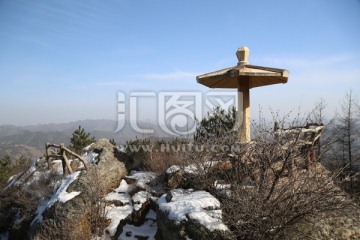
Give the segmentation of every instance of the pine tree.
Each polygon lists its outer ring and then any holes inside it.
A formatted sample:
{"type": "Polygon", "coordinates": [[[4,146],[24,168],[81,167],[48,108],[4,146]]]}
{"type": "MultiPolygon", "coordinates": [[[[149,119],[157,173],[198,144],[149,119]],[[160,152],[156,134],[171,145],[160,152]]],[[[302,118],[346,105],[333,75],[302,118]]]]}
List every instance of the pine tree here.
{"type": "Polygon", "coordinates": [[[209,112],[207,117],[203,118],[201,121],[197,121],[197,125],[195,134],[194,139],[201,142],[201,141],[206,140],[210,138],[215,138],[223,136],[225,134],[236,134],[235,128],[236,120],[236,110],[234,106],[227,111],[219,107],[216,107],[211,114],[209,112]]]}
{"type": "Polygon", "coordinates": [[[9,155],[7,155],[3,156],[0,160],[0,166],[3,168],[10,167],[11,163],[11,159],[9,155]]]}
{"type": "Polygon", "coordinates": [[[79,128],[74,131],[70,140],[72,145],[70,146],[76,151],[74,152],[80,153],[83,148],[92,143],[95,142],[95,138],[90,136],[90,133],[85,132],[84,127],[83,129],[80,125],[79,128]]]}

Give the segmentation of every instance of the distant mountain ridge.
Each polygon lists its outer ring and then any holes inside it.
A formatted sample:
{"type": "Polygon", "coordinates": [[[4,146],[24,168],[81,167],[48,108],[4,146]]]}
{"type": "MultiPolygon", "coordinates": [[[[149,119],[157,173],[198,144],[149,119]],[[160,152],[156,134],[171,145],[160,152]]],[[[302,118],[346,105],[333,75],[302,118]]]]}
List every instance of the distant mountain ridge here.
{"type": "Polygon", "coordinates": [[[37,131],[47,132],[51,132],[55,131],[71,133],[77,128],[81,125],[84,129],[89,129],[89,131],[94,131],[96,130],[101,131],[112,132],[115,130],[116,126],[116,121],[107,119],[102,119],[98,120],[80,120],[72,122],[66,123],[52,123],[46,124],[30,125],[22,127],[20,128],[34,132],[37,131]]]}
{"type": "MultiPolygon", "coordinates": [[[[42,156],[45,152],[45,143],[63,143],[69,146],[72,133],[80,126],[97,139],[103,138],[114,139],[118,145],[125,144],[127,140],[137,138],[144,138],[150,134],[142,134],[137,132],[132,129],[131,124],[127,121],[124,128],[120,132],[115,132],[117,125],[117,121],[106,119],[100,119],[98,120],[82,120],[66,123],[53,123],[23,126],[5,125],[0,125],[0,158],[6,154],[7,154],[14,158],[22,155],[27,157],[36,158],[42,156]]],[[[164,133],[161,127],[153,123],[148,122],[144,123],[138,122],[139,128],[153,129],[155,133],[150,135],[156,138],[171,139],[175,137],[164,133]]]]}
{"type": "Polygon", "coordinates": [[[0,158],[6,154],[7,154],[14,158],[23,155],[27,157],[36,158],[44,154],[44,146],[46,142],[57,143],[63,143],[66,145],[70,145],[70,139],[74,130],[81,126],[88,132],[97,139],[102,138],[113,138],[117,144],[124,144],[128,139],[135,138],[137,134],[133,132],[130,128],[124,128],[120,133],[114,133],[118,123],[114,120],[102,119],[100,120],[82,120],[66,123],[53,123],[23,126],[5,125],[0,125],[0,158]]]}

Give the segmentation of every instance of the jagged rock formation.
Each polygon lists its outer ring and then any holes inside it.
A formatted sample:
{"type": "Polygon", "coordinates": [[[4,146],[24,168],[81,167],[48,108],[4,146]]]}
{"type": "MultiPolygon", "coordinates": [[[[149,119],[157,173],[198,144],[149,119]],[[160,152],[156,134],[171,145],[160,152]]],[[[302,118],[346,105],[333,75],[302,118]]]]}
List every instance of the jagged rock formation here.
{"type": "MultiPolygon", "coordinates": [[[[93,221],[101,222],[105,219],[97,219],[101,216],[96,216],[101,210],[101,202],[99,203],[103,194],[116,187],[120,181],[127,173],[124,164],[114,157],[114,151],[116,148],[105,139],[101,139],[86,149],[88,155],[95,156],[93,165],[90,165],[88,171],[74,172],[79,175],[66,189],[66,193],[80,193],[68,201],[58,201],[44,209],[41,214],[38,207],[37,215],[42,214],[40,218],[36,216],[31,225],[30,232],[31,239],[42,239],[50,237],[61,239],[62,235],[71,233],[69,232],[57,232],[53,229],[60,229],[76,227],[76,236],[67,236],[80,239],[90,239],[94,232],[94,228],[102,227],[93,221]]],[[[45,199],[45,204],[47,204],[45,199]]]]}
{"type": "Polygon", "coordinates": [[[221,217],[220,202],[208,192],[204,191],[196,191],[180,189],[174,189],[167,192],[160,175],[152,172],[138,172],[134,171],[122,180],[119,187],[115,189],[105,197],[108,204],[107,211],[108,209],[107,217],[112,221],[105,229],[103,239],[186,239],[186,237],[193,239],[236,239],[222,222],[221,217]]]}
{"type": "Polygon", "coordinates": [[[158,227],[158,236],[164,239],[225,239],[236,239],[227,227],[222,221],[222,212],[220,208],[220,202],[208,192],[204,191],[196,191],[180,189],[174,189],[165,194],[157,201],[158,205],[157,217],[158,227]]]}

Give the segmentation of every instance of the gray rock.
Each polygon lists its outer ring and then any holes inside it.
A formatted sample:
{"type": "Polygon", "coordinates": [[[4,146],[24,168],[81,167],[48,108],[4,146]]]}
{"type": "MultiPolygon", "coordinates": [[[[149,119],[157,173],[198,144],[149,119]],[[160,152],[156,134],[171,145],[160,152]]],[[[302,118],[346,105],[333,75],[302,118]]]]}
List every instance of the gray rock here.
{"type": "Polygon", "coordinates": [[[135,226],[139,226],[143,224],[145,220],[145,218],[151,206],[151,194],[145,191],[140,191],[133,195],[132,200],[134,208],[132,214],[132,221],[135,226]]]}
{"type": "Polygon", "coordinates": [[[173,189],[163,196],[158,200],[157,219],[158,230],[157,235],[157,239],[170,239],[174,240],[181,239],[214,239],[221,239],[232,240],[236,238],[221,221],[221,211],[219,215],[219,211],[220,204],[210,193],[203,191],[196,191],[180,189],[173,189]]]}
{"type": "Polygon", "coordinates": [[[114,154],[114,146],[105,139],[101,139],[90,147],[89,151],[93,151],[99,154],[98,159],[94,165],[90,165],[88,171],[82,171],[79,177],[68,187],[67,192],[81,192],[79,195],[64,203],[58,202],[54,203],[49,209],[46,209],[42,215],[43,219],[42,223],[35,223],[31,226],[30,233],[32,239],[63,239],[67,237],[71,239],[90,239],[95,233],[97,228],[102,229],[107,223],[105,217],[105,213],[101,210],[106,206],[102,204],[104,195],[112,189],[116,188],[121,180],[127,173],[125,165],[116,158],[114,154]],[[78,231],[68,231],[65,229],[71,229],[76,227],[78,231]],[[70,232],[73,234],[69,237],[70,232]]]}
{"type": "Polygon", "coordinates": [[[179,188],[183,186],[184,182],[184,172],[181,168],[176,165],[174,165],[169,168],[168,168],[164,174],[164,179],[166,188],[171,189],[179,188]]]}

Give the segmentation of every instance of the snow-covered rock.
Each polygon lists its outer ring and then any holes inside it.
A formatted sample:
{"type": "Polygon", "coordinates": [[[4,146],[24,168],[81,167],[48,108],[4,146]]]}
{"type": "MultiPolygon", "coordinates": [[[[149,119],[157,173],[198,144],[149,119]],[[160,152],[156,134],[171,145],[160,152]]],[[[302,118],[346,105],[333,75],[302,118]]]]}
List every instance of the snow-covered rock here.
{"type": "Polygon", "coordinates": [[[196,191],[180,189],[173,189],[166,194],[162,195],[157,202],[159,210],[157,218],[159,233],[163,239],[183,239],[187,237],[191,239],[232,239],[234,238],[227,227],[222,221],[222,214],[219,201],[209,193],[205,191],[196,191]]]}
{"type": "Polygon", "coordinates": [[[145,222],[140,226],[136,226],[131,224],[126,224],[123,228],[123,230],[121,234],[118,239],[125,240],[133,240],[142,239],[153,240],[155,239],[155,235],[157,231],[156,217],[156,213],[154,210],[150,210],[146,216],[145,218],[145,222]]]}
{"type": "Polygon", "coordinates": [[[184,175],[184,171],[177,165],[173,165],[165,171],[164,176],[164,178],[165,184],[168,189],[172,189],[182,187],[182,183],[183,184],[185,179],[184,175]]]}
{"type": "MultiPolygon", "coordinates": [[[[95,158],[95,153],[98,154],[93,162],[89,161],[89,168],[87,171],[77,172],[67,177],[48,202],[43,203],[38,206],[37,214],[33,221],[30,231],[30,236],[35,239],[39,237],[45,237],[41,235],[47,232],[54,234],[58,234],[52,230],[56,229],[60,226],[69,226],[74,222],[78,223],[77,229],[74,233],[83,236],[91,236],[94,230],[92,225],[91,218],[94,218],[93,212],[94,212],[102,193],[107,193],[118,187],[121,180],[127,173],[124,164],[116,158],[114,151],[114,146],[105,139],[101,139],[90,146],[89,146],[87,155],[95,158]],[[77,175],[77,179],[72,177],[77,175]]],[[[107,210],[109,211],[108,215],[109,219],[114,219],[114,225],[119,225],[115,222],[121,217],[117,214],[120,212],[131,213],[132,205],[127,207],[119,209],[120,206],[114,205],[119,199],[115,197],[116,192],[106,198],[113,200],[114,202],[110,202],[107,210]]],[[[109,232],[114,231],[114,228],[110,225],[109,232]]],[[[56,238],[59,236],[55,235],[50,237],[56,238]]],[[[100,218],[104,216],[94,216],[100,218]]]]}
{"type": "Polygon", "coordinates": [[[60,186],[54,194],[48,199],[47,199],[41,203],[38,207],[36,211],[36,215],[31,224],[31,225],[35,223],[41,223],[43,219],[43,215],[42,215],[46,209],[50,208],[51,206],[57,202],[65,203],[73,198],[77,196],[81,193],[80,191],[76,191],[68,193],[67,189],[71,183],[75,181],[79,176],[81,172],[77,171],[70,175],[65,178],[60,186]]]}

